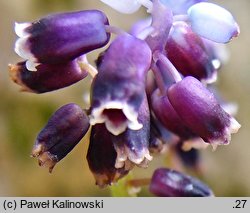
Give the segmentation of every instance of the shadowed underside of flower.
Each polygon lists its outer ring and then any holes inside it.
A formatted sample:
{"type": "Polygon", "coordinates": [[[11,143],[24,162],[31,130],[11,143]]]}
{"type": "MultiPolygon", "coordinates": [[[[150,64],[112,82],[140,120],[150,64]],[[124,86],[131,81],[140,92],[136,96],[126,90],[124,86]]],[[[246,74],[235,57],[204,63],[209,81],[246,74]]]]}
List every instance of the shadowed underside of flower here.
{"type": "Polygon", "coordinates": [[[108,49],[102,56],[100,61],[99,59],[98,73],[92,84],[91,107],[90,123],[94,125],[98,123],[105,123],[107,129],[114,135],[118,135],[125,131],[127,127],[132,130],[137,130],[142,128],[142,124],[138,123],[138,111],[143,100],[145,85],[145,78],[151,62],[151,52],[147,44],[143,41],[129,35],[119,35],[112,43],[108,49]]]}
{"type": "Polygon", "coordinates": [[[82,109],[77,105],[72,103],[63,106],[56,111],[52,116],[45,127],[43,129],[38,135],[34,146],[32,152],[32,156],[38,158],[39,165],[48,167],[51,173],[56,164],[62,159],[76,146],[86,133],[89,127],[89,121],[88,117],[82,109]]]}
{"type": "Polygon", "coordinates": [[[117,154],[112,141],[114,136],[107,130],[104,124],[97,124],[92,127],[89,146],[87,155],[88,165],[94,176],[96,181],[96,184],[101,187],[105,187],[106,185],[110,185],[116,182],[121,178],[127,174],[134,166],[128,162],[123,166],[119,168],[115,167],[116,162],[117,154]]]}

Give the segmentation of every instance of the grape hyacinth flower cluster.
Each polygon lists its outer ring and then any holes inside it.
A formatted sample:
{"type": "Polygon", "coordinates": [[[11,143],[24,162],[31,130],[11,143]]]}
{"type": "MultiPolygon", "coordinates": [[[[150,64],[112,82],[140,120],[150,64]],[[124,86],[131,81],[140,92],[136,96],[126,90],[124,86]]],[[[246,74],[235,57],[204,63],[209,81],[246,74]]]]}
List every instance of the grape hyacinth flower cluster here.
{"type": "MultiPolygon", "coordinates": [[[[40,166],[47,166],[51,172],[56,164],[68,154],[79,142],[90,128],[91,133],[87,161],[98,185],[102,187],[113,184],[126,175],[136,166],[146,169],[154,155],[163,153],[166,148],[177,155],[185,166],[198,170],[199,166],[199,149],[211,145],[214,149],[219,145],[230,144],[231,134],[236,133],[240,126],[227,106],[211,88],[216,80],[218,71],[225,62],[221,56],[219,43],[227,43],[239,35],[239,27],[230,12],[215,4],[200,0],[100,0],[121,13],[133,14],[142,6],[146,8],[149,16],[133,24],[129,33],[110,25],[107,16],[100,10],[87,10],[49,15],[37,21],[29,23],[16,23],[15,30],[18,38],[15,44],[15,52],[24,60],[14,65],[9,65],[12,80],[20,86],[22,91],[37,93],[44,93],[64,88],[82,80],[89,74],[93,77],[90,90],[90,106],[86,110],[73,103],[64,105],[55,112],[38,136],[32,151],[32,156],[37,158],[40,166]],[[108,47],[97,57],[95,66],[87,61],[86,54],[109,44],[108,47]],[[115,34],[114,40],[110,41],[110,34],[115,34]]],[[[213,196],[211,189],[200,180],[170,168],[157,168],[149,181],[131,180],[130,186],[139,186],[147,183],[151,192],[157,196],[213,196]]]]}

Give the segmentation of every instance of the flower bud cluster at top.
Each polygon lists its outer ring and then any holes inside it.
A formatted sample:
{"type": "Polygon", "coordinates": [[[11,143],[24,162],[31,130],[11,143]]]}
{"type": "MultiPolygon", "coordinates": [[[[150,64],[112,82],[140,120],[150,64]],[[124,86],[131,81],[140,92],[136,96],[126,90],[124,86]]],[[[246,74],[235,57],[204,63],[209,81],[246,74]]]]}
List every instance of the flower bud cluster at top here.
{"type": "MultiPolygon", "coordinates": [[[[239,35],[239,28],[230,12],[215,4],[200,0],[100,0],[121,13],[134,13],[142,6],[146,7],[149,17],[134,23],[129,32],[125,32],[117,27],[111,26],[104,12],[97,10],[87,10],[49,15],[35,22],[16,23],[15,30],[18,38],[15,44],[15,52],[25,60],[13,65],[9,65],[12,80],[21,86],[22,91],[37,93],[49,92],[69,86],[82,80],[89,74],[93,77],[90,90],[90,107],[86,110],[73,103],[64,105],[55,112],[38,136],[31,155],[38,158],[40,166],[48,166],[50,170],[76,146],[91,126],[90,142],[87,157],[89,167],[100,187],[112,184],[129,173],[135,166],[146,168],[152,159],[152,153],[162,153],[166,147],[177,156],[183,165],[199,170],[199,149],[211,144],[214,149],[219,145],[229,144],[232,133],[236,133],[241,126],[233,116],[234,112],[218,95],[212,84],[216,81],[218,71],[226,61],[224,56],[225,48],[218,43],[227,43],[239,35]],[[95,67],[87,61],[86,54],[104,46],[109,42],[111,33],[116,34],[115,38],[96,60],[95,67]]],[[[161,168],[155,171],[149,188],[152,193],[159,196],[209,196],[213,195],[209,187],[192,177],[173,170],[161,168]]]]}

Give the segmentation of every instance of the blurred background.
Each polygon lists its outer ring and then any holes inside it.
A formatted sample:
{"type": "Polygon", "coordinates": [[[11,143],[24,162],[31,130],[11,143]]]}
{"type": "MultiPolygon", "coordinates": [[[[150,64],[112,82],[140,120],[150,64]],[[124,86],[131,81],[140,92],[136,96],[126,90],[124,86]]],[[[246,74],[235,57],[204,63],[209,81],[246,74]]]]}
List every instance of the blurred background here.
{"type": "MultiPolygon", "coordinates": [[[[35,20],[49,13],[67,11],[89,9],[101,9],[107,14],[112,25],[121,26],[127,31],[132,23],[140,17],[146,16],[144,8],[132,15],[122,15],[104,5],[98,0],[0,0],[0,130],[0,196],[110,196],[110,189],[99,189],[95,184],[94,179],[88,168],[86,160],[86,154],[88,146],[88,134],[71,153],[56,166],[52,174],[48,173],[47,169],[39,168],[35,159],[29,158],[35,137],[56,109],[69,102],[74,102],[82,106],[86,106],[84,96],[88,94],[89,79],[84,80],[70,87],[51,93],[39,95],[19,92],[19,87],[12,82],[9,78],[7,65],[21,60],[14,52],[13,48],[16,37],[13,31],[14,22],[22,22],[35,20]]],[[[232,12],[241,28],[241,36],[227,45],[231,58],[219,74],[219,80],[216,84],[225,100],[236,102],[239,106],[239,111],[236,117],[242,126],[238,134],[233,135],[231,145],[219,147],[214,153],[210,147],[202,152],[202,157],[204,172],[203,180],[212,188],[217,196],[250,196],[250,82],[250,0],[219,0],[215,2],[232,12]]],[[[150,177],[154,168],[164,165],[165,157],[156,157],[147,169],[135,169],[135,177],[150,177]]],[[[96,57],[98,51],[90,55],[90,62],[96,57]]],[[[145,188],[140,195],[145,196],[150,196],[145,188]]]]}

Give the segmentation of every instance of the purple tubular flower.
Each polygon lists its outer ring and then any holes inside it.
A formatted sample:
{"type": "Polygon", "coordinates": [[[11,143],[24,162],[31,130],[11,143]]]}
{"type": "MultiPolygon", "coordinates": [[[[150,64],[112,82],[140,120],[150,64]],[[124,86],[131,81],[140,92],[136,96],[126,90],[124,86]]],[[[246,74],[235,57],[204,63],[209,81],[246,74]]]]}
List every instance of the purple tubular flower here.
{"type": "Polygon", "coordinates": [[[145,93],[144,98],[144,99],[142,103],[138,112],[138,120],[143,126],[142,128],[138,130],[134,130],[128,129],[126,131],[119,135],[115,137],[113,137],[113,142],[117,155],[116,163],[115,167],[118,168],[124,167],[129,160],[132,164],[135,164],[140,167],[144,167],[144,168],[148,166],[148,162],[152,160],[152,157],[150,156],[148,148],[149,148],[150,132],[150,117],[148,104],[147,99],[145,93]]]}
{"type": "Polygon", "coordinates": [[[27,60],[26,65],[28,70],[36,71],[36,66],[40,63],[57,64],[63,61],[73,60],[73,59],[93,50],[104,46],[109,40],[110,34],[105,31],[105,25],[108,25],[108,19],[101,11],[95,10],[87,10],[76,12],[64,13],[52,15],[43,18],[36,22],[30,23],[24,23],[20,24],[16,23],[15,29],[16,33],[20,38],[16,41],[15,50],[17,54],[27,60]]]}
{"type": "Polygon", "coordinates": [[[174,15],[185,14],[187,13],[188,8],[194,4],[201,2],[206,2],[206,0],[160,0],[161,2],[172,10],[174,15]]]}
{"type": "Polygon", "coordinates": [[[15,65],[10,65],[10,76],[14,82],[21,86],[21,90],[24,91],[36,93],[43,93],[48,92],[66,87],[71,85],[85,78],[88,74],[87,69],[88,64],[83,61],[81,56],[75,60],[60,64],[38,64],[36,72],[30,71],[26,68],[26,62],[20,62],[15,65]]]}
{"type": "Polygon", "coordinates": [[[129,170],[130,170],[132,165],[126,165],[126,167],[116,168],[115,166],[117,155],[112,141],[114,136],[107,130],[104,124],[98,124],[93,126],[91,131],[90,142],[87,155],[88,165],[94,176],[96,181],[96,184],[101,187],[104,187],[118,181],[119,179],[128,174],[129,170]]]}
{"type": "Polygon", "coordinates": [[[173,85],[168,89],[168,97],[171,104],[182,120],[194,133],[198,135],[206,142],[216,147],[216,145],[222,145],[229,144],[231,137],[231,133],[236,133],[240,127],[240,124],[236,120],[223,110],[221,106],[218,103],[214,96],[210,91],[206,89],[202,83],[196,79],[190,76],[191,77],[187,77],[173,85]]]}
{"type": "Polygon", "coordinates": [[[151,52],[147,44],[143,41],[129,35],[121,35],[114,40],[99,62],[98,70],[99,71],[94,80],[92,86],[91,109],[90,123],[94,125],[98,123],[105,123],[108,130],[114,135],[118,135],[125,131],[128,126],[129,129],[136,130],[142,128],[142,124],[139,123],[137,119],[138,115],[138,111],[143,100],[145,88],[145,79],[151,63],[151,52]]]}
{"type": "Polygon", "coordinates": [[[209,197],[214,196],[213,193],[209,187],[199,180],[195,178],[170,169],[162,168],[158,168],[160,169],[155,170],[150,184],[150,191],[157,196],[166,197],[209,197]]]}
{"type": "Polygon", "coordinates": [[[169,59],[180,73],[185,76],[191,75],[199,80],[203,80],[209,83],[214,82],[217,78],[217,74],[216,70],[213,65],[212,60],[213,60],[207,50],[201,38],[191,30],[191,27],[187,23],[183,22],[175,22],[173,25],[168,38],[167,43],[165,47],[166,53],[169,59]]]}
{"type": "Polygon", "coordinates": [[[62,159],[76,146],[86,133],[89,127],[89,121],[88,117],[82,109],[78,105],[71,103],[60,107],[52,116],[45,127],[43,129],[38,135],[34,146],[32,152],[32,156],[38,158],[39,164],[41,166],[48,166],[51,173],[56,163],[57,163],[62,159]]]}
{"type": "Polygon", "coordinates": [[[152,98],[152,108],[154,113],[156,117],[160,122],[163,126],[173,133],[177,135],[181,138],[186,140],[191,138],[195,136],[195,134],[188,127],[183,121],[177,113],[176,111],[171,104],[169,100],[167,95],[161,95],[158,89],[153,93],[152,98]]]}
{"type": "Polygon", "coordinates": [[[192,30],[199,35],[210,40],[220,43],[225,43],[229,42],[233,38],[238,36],[240,32],[239,26],[234,19],[231,13],[225,9],[215,4],[205,2],[201,2],[193,5],[188,10],[188,17],[191,24],[192,30]]]}

